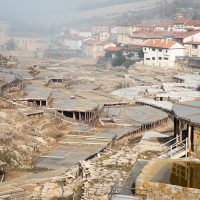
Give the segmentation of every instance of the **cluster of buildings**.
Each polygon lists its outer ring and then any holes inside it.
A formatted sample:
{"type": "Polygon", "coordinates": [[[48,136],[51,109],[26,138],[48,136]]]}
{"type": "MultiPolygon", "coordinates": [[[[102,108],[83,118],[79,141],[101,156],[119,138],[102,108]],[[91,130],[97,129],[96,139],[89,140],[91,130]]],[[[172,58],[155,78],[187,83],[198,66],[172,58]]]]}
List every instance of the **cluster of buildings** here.
{"type": "Polygon", "coordinates": [[[0,49],[2,49],[2,50],[6,48],[9,50],[27,51],[29,52],[44,51],[48,49],[49,45],[49,40],[46,36],[34,33],[28,32],[13,32],[11,31],[8,23],[6,22],[0,22],[0,49]]]}
{"type": "Polygon", "coordinates": [[[174,21],[145,22],[141,24],[131,25],[125,25],[125,24],[113,26],[105,25],[94,25],[90,30],[70,28],[68,34],[62,35],[62,48],[70,50],[78,50],[84,58],[102,59],[108,50],[113,56],[117,52],[121,51],[125,56],[129,55],[133,58],[138,58],[140,50],[144,52],[144,65],[165,66],[174,66],[177,57],[200,57],[200,52],[199,48],[200,44],[200,20],[193,20],[185,18],[180,18],[174,21]]]}

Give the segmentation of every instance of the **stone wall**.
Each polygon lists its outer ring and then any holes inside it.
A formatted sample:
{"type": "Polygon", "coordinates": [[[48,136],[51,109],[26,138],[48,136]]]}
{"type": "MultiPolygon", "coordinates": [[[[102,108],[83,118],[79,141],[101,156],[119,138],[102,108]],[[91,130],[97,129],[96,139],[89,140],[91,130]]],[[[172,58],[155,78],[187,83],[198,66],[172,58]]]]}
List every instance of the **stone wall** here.
{"type": "MultiPolygon", "coordinates": [[[[139,182],[142,184],[140,185],[139,186],[137,181],[136,189],[138,189],[149,190],[148,194],[149,200],[159,200],[163,199],[168,200],[175,200],[173,199],[179,200],[200,199],[200,190],[198,189],[196,189],[184,187],[173,185],[166,184],[162,183],[146,182],[139,182]]],[[[146,192],[144,191],[140,191],[139,194],[146,194],[146,192]]]]}
{"type": "MultiPolygon", "coordinates": [[[[200,189],[196,189],[192,188],[184,187],[162,183],[154,182],[149,181],[149,178],[153,175],[153,171],[154,169],[154,173],[158,171],[159,167],[165,164],[167,162],[166,161],[159,163],[154,161],[150,161],[145,167],[142,172],[137,179],[135,185],[135,189],[139,189],[136,193],[144,195],[148,194],[149,200],[187,200],[200,199],[200,189]],[[149,192],[142,191],[139,190],[147,190],[149,192]]],[[[195,178],[198,177],[200,181],[200,173],[194,175],[195,178]]]]}

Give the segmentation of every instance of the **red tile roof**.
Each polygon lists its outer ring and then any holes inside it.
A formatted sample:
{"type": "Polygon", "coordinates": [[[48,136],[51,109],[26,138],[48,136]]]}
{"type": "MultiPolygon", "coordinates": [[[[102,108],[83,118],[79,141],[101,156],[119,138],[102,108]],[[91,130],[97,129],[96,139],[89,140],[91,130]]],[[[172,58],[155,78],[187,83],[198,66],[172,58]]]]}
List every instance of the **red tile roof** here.
{"type": "Polygon", "coordinates": [[[143,45],[129,45],[128,48],[128,50],[141,50],[143,47],[143,45]]]}
{"type": "Polygon", "coordinates": [[[173,22],[171,21],[164,21],[162,22],[161,22],[157,24],[156,23],[156,27],[167,27],[173,24],[173,22]]]}
{"type": "Polygon", "coordinates": [[[89,40],[85,40],[81,43],[88,45],[95,45],[100,42],[98,40],[88,39],[89,40]]]}
{"type": "Polygon", "coordinates": [[[187,22],[191,19],[184,18],[180,18],[172,23],[177,24],[186,24],[186,22],[187,22]]]}
{"type": "Polygon", "coordinates": [[[163,37],[174,37],[175,33],[174,35],[174,32],[170,31],[154,31],[154,33],[163,37]]]}
{"type": "Polygon", "coordinates": [[[113,42],[108,41],[103,41],[101,42],[100,42],[96,45],[100,46],[104,46],[113,42]]]}
{"type": "Polygon", "coordinates": [[[152,32],[133,32],[131,36],[129,37],[133,38],[137,38],[150,39],[160,39],[163,37],[159,34],[157,34],[151,31],[152,32]]]}
{"type": "Polygon", "coordinates": [[[144,43],[144,47],[149,47],[160,48],[169,49],[170,48],[178,42],[173,41],[169,41],[155,40],[152,40],[148,41],[145,45],[144,43]]]}
{"type": "Polygon", "coordinates": [[[156,26],[157,24],[157,22],[147,22],[145,23],[134,25],[136,27],[142,27],[151,28],[156,26]]]}
{"type": "Polygon", "coordinates": [[[189,26],[200,26],[200,20],[190,20],[186,22],[186,25],[189,26]]]}
{"type": "Polygon", "coordinates": [[[117,52],[122,50],[122,48],[118,47],[109,47],[104,50],[106,51],[112,51],[117,52]]]}
{"type": "Polygon", "coordinates": [[[84,37],[74,34],[70,34],[63,36],[67,39],[74,40],[81,40],[86,39],[84,37]]]}
{"type": "Polygon", "coordinates": [[[179,33],[175,34],[175,38],[178,39],[183,39],[196,34],[200,32],[197,31],[193,31],[195,32],[187,32],[179,33]]]}

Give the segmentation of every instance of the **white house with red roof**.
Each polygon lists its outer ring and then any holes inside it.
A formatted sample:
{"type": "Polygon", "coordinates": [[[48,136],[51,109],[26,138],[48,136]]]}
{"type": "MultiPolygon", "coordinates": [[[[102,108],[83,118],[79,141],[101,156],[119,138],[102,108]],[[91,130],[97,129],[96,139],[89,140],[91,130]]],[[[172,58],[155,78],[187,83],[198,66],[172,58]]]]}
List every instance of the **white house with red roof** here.
{"type": "Polygon", "coordinates": [[[177,42],[181,43],[185,46],[186,50],[186,56],[191,57],[200,57],[200,31],[194,31],[192,32],[188,32],[176,34],[175,37],[174,37],[177,42]]]}
{"type": "Polygon", "coordinates": [[[200,31],[193,31],[193,32],[177,33],[174,38],[177,42],[185,44],[186,43],[192,41],[196,41],[200,42],[200,31]]]}
{"type": "Polygon", "coordinates": [[[185,47],[177,42],[175,41],[154,40],[149,40],[143,47],[144,57],[144,64],[146,65],[163,67],[167,66],[172,67],[175,65],[176,57],[180,57],[185,56],[185,47]]]}
{"type": "Polygon", "coordinates": [[[81,50],[82,44],[82,42],[85,38],[81,36],[74,34],[70,34],[62,36],[64,37],[63,45],[65,49],[74,50],[81,50]]]}

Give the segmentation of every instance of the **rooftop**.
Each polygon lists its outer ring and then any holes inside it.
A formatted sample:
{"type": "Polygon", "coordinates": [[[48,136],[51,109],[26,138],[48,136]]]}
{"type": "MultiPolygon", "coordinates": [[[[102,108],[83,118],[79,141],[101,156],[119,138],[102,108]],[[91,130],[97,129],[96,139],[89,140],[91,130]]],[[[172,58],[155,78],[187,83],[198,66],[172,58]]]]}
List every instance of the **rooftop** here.
{"type": "Polygon", "coordinates": [[[83,100],[71,99],[54,99],[52,104],[52,108],[54,109],[66,111],[75,111],[86,112],[94,109],[98,107],[98,104],[93,101],[87,99],[83,100]]]}
{"type": "Polygon", "coordinates": [[[87,40],[83,40],[83,42],[81,43],[88,45],[95,45],[99,43],[99,41],[94,39],[89,39],[87,40]]]}
{"type": "Polygon", "coordinates": [[[67,34],[69,35],[65,35],[64,38],[72,40],[81,40],[86,39],[84,37],[74,34],[67,34]]]}
{"type": "Polygon", "coordinates": [[[168,117],[168,115],[164,112],[155,108],[148,106],[136,106],[134,107],[115,108],[104,108],[104,112],[110,117],[112,117],[113,121],[119,125],[134,126],[139,127],[137,126],[141,126],[145,124],[150,124],[168,117]]]}
{"type": "Polygon", "coordinates": [[[172,23],[176,24],[185,24],[191,19],[185,18],[180,18],[172,23]]]}
{"type": "Polygon", "coordinates": [[[175,115],[179,118],[181,118],[191,122],[192,123],[200,123],[200,101],[194,100],[196,101],[191,101],[179,103],[175,103],[173,107],[173,111],[175,115]]]}
{"type": "Polygon", "coordinates": [[[175,38],[178,39],[182,39],[186,38],[190,36],[192,36],[200,32],[196,31],[193,31],[195,32],[189,32],[179,33],[175,34],[175,38]]]}
{"type": "Polygon", "coordinates": [[[118,47],[109,47],[104,50],[106,51],[110,51],[117,52],[123,50],[122,48],[118,47]]]}
{"type": "Polygon", "coordinates": [[[157,24],[156,23],[156,27],[167,27],[173,24],[173,22],[171,21],[164,21],[162,22],[161,22],[157,24]]]}
{"type": "MultiPolygon", "coordinates": [[[[176,44],[178,43],[174,41],[169,41],[155,40],[151,40],[149,41],[145,44],[143,45],[146,47],[150,47],[161,48],[168,49],[172,47],[176,44]]],[[[181,45],[183,48],[185,47],[181,45]]]]}
{"type": "Polygon", "coordinates": [[[131,38],[136,38],[151,39],[162,39],[160,38],[164,37],[159,34],[152,32],[133,32],[130,37],[131,38]]]}

